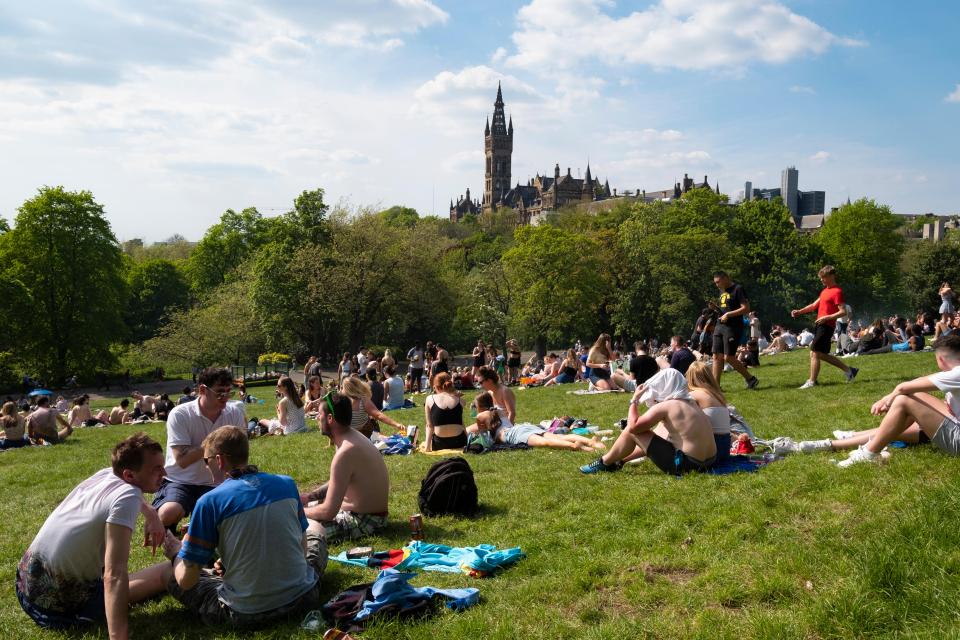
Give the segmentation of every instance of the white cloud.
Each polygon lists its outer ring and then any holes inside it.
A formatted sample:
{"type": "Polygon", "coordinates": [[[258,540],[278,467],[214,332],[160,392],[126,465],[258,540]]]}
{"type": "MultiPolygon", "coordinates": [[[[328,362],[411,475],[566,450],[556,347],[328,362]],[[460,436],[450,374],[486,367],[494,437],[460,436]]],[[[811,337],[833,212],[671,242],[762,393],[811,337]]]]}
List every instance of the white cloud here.
{"type": "Polygon", "coordinates": [[[495,51],[491,56],[490,60],[491,64],[498,64],[506,58],[508,51],[503,47],[498,47],[495,51]]]}
{"type": "Polygon", "coordinates": [[[606,141],[610,143],[631,145],[646,144],[654,142],[674,142],[684,139],[684,134],[677,130],[671,129],[659,130],[651,128],[647,128],[642,130],[631,130],[619,131],[608,135],[606,141]]]}
{"type": "Polygon", "coordinates": [[[809,157],[810,161],[817,164],[821,164],[826,162],[830,160],[832,156],[830,152],[823,150],[821,150],[809,157]]]}
{"type": "Polygon", "coordinates": [[[789,90],[792,93],[805,94],[812,95],[816,95],[816,91],[813,87],[800,85],[792,85],[789,90]]]}
{"type": "Polygon", "coordinates": [[[473,172],[479,175],[483,169],[484,163],[484,153],[479,147],[478,149],[461,151],[454,154],[445,159],[442,164],[444,170],[450,173],[473,172]]]}
{"type": "Polygon", "coordinates": [[[946,97],[945,99],[947,102],[960,103],[960,84],[957,84],[955,90],[946,97]]]}
{"type": "Polygon", "coordinates": [[[657,68],[696,69],[738,69],[754,62],[778,64],[803,56],[820,54],[835,45],[856,46],[864,43],[835,35],[775,0],[662,0],[647,9],[616,18],[603,11],[614,4],[609,0],[533,0],[518,11],[519,30],[512,35],[517,52],[507,60],[508,65],[527,69],[572,67],[584,60],[595,58],[611,66],[626,64],[645,64],[657,68]]]}

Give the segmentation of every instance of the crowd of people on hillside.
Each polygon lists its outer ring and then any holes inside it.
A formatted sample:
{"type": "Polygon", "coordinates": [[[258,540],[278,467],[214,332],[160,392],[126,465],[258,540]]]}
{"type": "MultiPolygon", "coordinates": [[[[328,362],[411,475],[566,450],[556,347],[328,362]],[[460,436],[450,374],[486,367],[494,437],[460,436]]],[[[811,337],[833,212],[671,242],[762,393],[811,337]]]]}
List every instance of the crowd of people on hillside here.
{"type": "Polygon", "coordinates": [[[859,329],[852,321],[832,266],[818,272],[824,287],[816,300],[791,312],[793,318],[815,313],[814,329],[795,336],[784,327],[775,327],[767,341],[744,288],[720,270],[713,277],[721,296],[703,311],[689,339],[674,335],[667,346],[639,340],[630,355],[606,333],[590,344],[524,361],[517,341],[507,341],[504,354],[481,342],[474,348],[470,367],[459,367],[440,344],[415,345],[407,352],[408,372],[404,381],[389,349],[379,358],[369,350],[345,354],[328,386],[316,357],[306,363],[302,387],[285,375],[278,380],[276,418],[248,419],[245,409],[251,397],[228,369],[206,368],[174,404],[166,397],[133,393],[134,407],[125,398],[112,410],[90,411],[88,396],[52,404],[46,395],[24,408],[7,401],[0,410],[1,448],[22,446],[29,442],[60,443],[82,427],[160,418],[166,421],[165,447],[141,432],[128,436],[113,449],[111,465],[82,482],[53,511],[17,565],[16,593],[23,609],[40,626],[59,629],[105,618],[111,637],[127,637],[127,606],[167,592],[207,624],[246,628],[317,606],[330,544],[378,534],[388,523],[389,471],[376,444],[382,424],[418,439],[388,412],[411,405],[405,395],[431,390],[424,400],[423,451],[459,451],[479,440],[510,447],[544,447],[600,454],[579,470],[586,474],[613,472],[644,458],[670,475],[710,471],[730,459],[736,415],[721,387],[723,372],[738,372],[748,390],[762,389],[755,374],[760,356],[798,349],[810,350],[809,376],[799,389],[815,388],[824,362],[839,370],[849,383],[859,374],[837,354],[868,354],[888,345],[907,344],[910,351],[933,349],[939,372],[899,384],[869,409],[883,419],[876,430],[835,432],[832,439],[798,441],[783,435],[768,444],[778,454],[850,450],[840,467],[880,460],[892,441],[931,445],[952,455],[960,455],[960,338],[948,284],[941,288],[941,317],[893,318],[859,329]],[[592,391],[630,393],[623,429],[609,447],[599,439],[518,420],[516,385],[546,387],[584,381],[592,391]],[[312,419],[335,448],[327,481],[315,487],[298,487],[291,478],[260,471],[250,460],[250,438],[266,435],[289,435],[306,432],[312,419]],[[132,574],[127,569],[132,534],[142,513],[146,545],[162,549],[168,561],[132,574]],[[477,389],[470,421],[463,389],[477,389]],[[934,389],[946,393],[945,401],[929,395],[934,389]],[[930,347],[924,339],[931,331],[938,335],[930,347]],[[190,516],[188,530],[179,531],[179,523],[190,516]]]}

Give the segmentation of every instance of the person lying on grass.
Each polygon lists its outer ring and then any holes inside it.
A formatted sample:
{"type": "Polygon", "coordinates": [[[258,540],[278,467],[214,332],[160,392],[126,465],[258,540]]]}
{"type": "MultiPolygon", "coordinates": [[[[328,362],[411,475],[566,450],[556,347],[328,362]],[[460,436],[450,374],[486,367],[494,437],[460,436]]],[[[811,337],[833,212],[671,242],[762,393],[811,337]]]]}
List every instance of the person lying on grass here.
{"type": "Polygon", "coordinates": [[[717,452],[711,421],[691,396],[684,376],[675,369],[669,368],[660,371],[637,389],[630,402],[627,425],[608,452],[590,464],[580,467],[581,472],[588,474],[621,469],[623,461],[645,455],[663,472],[679,475],[692,471],[705,471],[714,464],[717,452]],[[649,408],[642,416],[638,407],[641,402],[647,404],[649,408]]]}
{"type": "Polygon", "coordinates": [[[837,440],[806,441],[797,443],[781,441],[784,451],[809,452],[822,450],[853,449],[848,458],[840,462],[838,466],[847,467],[858,463],[879,461],[884,448],[895,440],[921,443],[929,441],[937,448],[951,455],[960,455],[960,421],[957,417],[960,412],[960,333],[939,338],[934,344],[936,360],[940,372],[898,384],[891,392],[872,405],[871,414],[885,416],[877,429],[851,433],[839,433],[850,437],[837,440]],[[937,390],[945,392],[945,400],[941,400],[926,392],[937,390]]]}
{"type": "Polygon", "coordinates": [[[51,513],[21,559],[16,572],[16,593],[21,606],[30,618],[41,628],[62,629],[106,620],[110,639],[128,638],[128,605],[164,592],[171,567],[168,561],[129,575],[128,567],[131,539],[139,512],[144,514],[145,544],[155,549],[163,541],[165,532],[157,513],[144,502],[143,493],[156,492],[164,472],[163,448],[144,433],[136,433],[113,448],[111,464],[80,483],[51,513]]]}
{"type": "Polygon", "coordinates": [[[575,434],[554,434],[538,426],[530,424],[513,425],[508,418],[506,411],[496,406],[491,392],[484,392],[479,394],[475,400],[478,411],[476,423],[467,428],[467,433],[489,432],[496,442],[513,445],[524,444],[531,447],[543,447],[577,451],[595,452],[605,450],[605,445],[596,438],[591,439],[575,434]]]}
{"type": "Polygon", "coordinates": [[[331,464],[329,481],[315,490],[300,495],[306,516],[311,522],[311,528],[321,530],[327,542],[357,538],[380,531],[386,524],[389,487],[389,474],[382,455],[368,438],[350,426],[353,415],[352,400],[347,396],[332,392],[324,397],[318,418],[321,433],[329,437],[336,449],[331,464]]]}
{"type": "Polygon", "coordinates": [[[182,543],[168,532],[163,545],[164,554],[172,561],[166,564],[168,590],[177,600],[194,613],[208,626],[244,628],[281,618],[302,610],[315,608],[320,604],[319,585],[327,563],[327,548],[320,530],[310,530],[294,481],[286,476],[264,473],[249,463],[249,439],[245,429],[234,426],[222,426],[207,435],[202,444],[204,462],[217,487],[200,497],[194,509],[187,534],[182,543]],[[215,557],[215,551],[221,556],[213,563],[213,573],[203,570],[215,557]]]}

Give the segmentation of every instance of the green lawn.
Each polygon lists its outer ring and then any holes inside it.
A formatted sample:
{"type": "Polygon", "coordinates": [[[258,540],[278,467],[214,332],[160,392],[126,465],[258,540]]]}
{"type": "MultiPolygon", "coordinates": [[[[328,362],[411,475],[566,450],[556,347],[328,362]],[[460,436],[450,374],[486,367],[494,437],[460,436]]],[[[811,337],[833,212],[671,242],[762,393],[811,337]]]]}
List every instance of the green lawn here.
{"type": "MultiPolygon", "coordinates": [[[[475,471],[484,511],[476,520],[426,519],[426,540],[457,545],[521,546],[528,558],[494,578],[479,580],[459,575],[424,573],[413,580],[414,585],[475,586],[481,590],[481,605],[460,614],[443,611],[421,622],[384,622],[365,631],[366,638],[709,638],[960,637],[960,496],[960,462],[926,447],[895,451],[890,464],[839,470],[829,464],[830,454],[791,457],[755,474],[670,478],[647,463],[613,474],[584,477],[577,470],[591,455],[539,450],[468,457],[475,471]]],[[[845,385],[837,370],[826,366],[818,389],[796,390],[806,377],[807,355],[803,353],[766,358],[757,373],[762,389],[747,393],[738,375],[724,375],[727,393],[760,436],[826,437],[832,429],[876,426],[868,406],[899,381],[936,370],[932,354],[894,354],[853,360],[862,370],[855,384],[845,385]]],[[[16,562],[49,512],[76,483],[108,463],[108,450],[129,428],[80,430],[66,445],[0,454],[0,478],[7,497],[0,509],[0,559],[6,579],[1,584],[0,638],[62,637],[38,630],[20,610],[12,587],[16,562]]],[[[332,450],[317,431],[304,435],[253,441],[251,457],[263,470],[287,474],[305,486],[325,479],[332,450]]],[[[586,418],[605,427],[626,414],[627,395],[575,396],[553,389],[517,391],[519,419],[535,422],[561,413],[586,418]]],[[[392,525],[385,536],[369,541],[376,548],[400,547],[407,539],[407,516],[415,511],[420,479],[436,457],[388,457],[392,483],[392,525]]],[[[132,633],[139,638],[234,637],[204,628],[167,596],[131,611],[132,633]]],[[[332,563],[323,581],[325,597],[376,573],[332,563]]],[[[298,629],[299,618],[245,638],[319,637],[298,629]]],[[[423,424],[422,408],[396,413],[401,422],[423,424]]],[[[135,549],[131,559],[136,568],[154,562],[147,551],[135,549]]],[[[105,637],[105,629],[98,629],[66,637],[105,637]]],[[[162,441],[163,425],[151,425],[147,431],[162,441]]],[[[274,410],[269,403],[255,408],[260,418],[274,410]]]]}

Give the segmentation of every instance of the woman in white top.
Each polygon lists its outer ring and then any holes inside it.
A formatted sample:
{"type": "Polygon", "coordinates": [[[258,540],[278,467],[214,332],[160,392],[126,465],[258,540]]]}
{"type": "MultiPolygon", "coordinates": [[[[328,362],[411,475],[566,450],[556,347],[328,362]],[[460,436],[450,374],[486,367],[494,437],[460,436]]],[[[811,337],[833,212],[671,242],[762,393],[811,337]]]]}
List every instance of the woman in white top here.
{"type": "Polygon", "coordinates": [[[371,391],[369,385],[361,379],[356,377],[348,377],[341,382],[340,392],[352,400],[352,414],[351,427],[370,437],[374,429],[374,421],[383,422],[392,426],[400,432],[405,430],[405,426],[390,418],[377,408],[371,399],[371,391]]]}
{"type": "Polygon", "coordinates": [[[697,404],[710,420],[717,449],[716,462],[720,462],[729,456],[731,447],[730,420],[730,415],[725,396],[707,364],[701,361],[695,361],[688,369],[685,376],[687,381],[690,393],[697,404]]]}
{"type": "Polygon", "coordinates": [[[402,379],[395,375],[395,370],[393,365],[384,366],[384,410],[394,410],[404,408],[405,401],[404,394],[404,383],[402,379]]]}
{"type": "Polygon", "coordinates": [[[353,370],[352,367],[352,360],[349,352],[345,352],[338,366],[338,379],[341,383],[346,378],[350,376],[353,370]]]}
{"type": "Polygon", "coordinates": [[[266,428],[271,435],[285,435],[307,431],[303,401],[297,393],[296,386],[289,377],[283,376],[277,382],[277,392],[282,396],[277,406],[277,418],[272,420],[260,420],[260,426],[266,428]]]}

